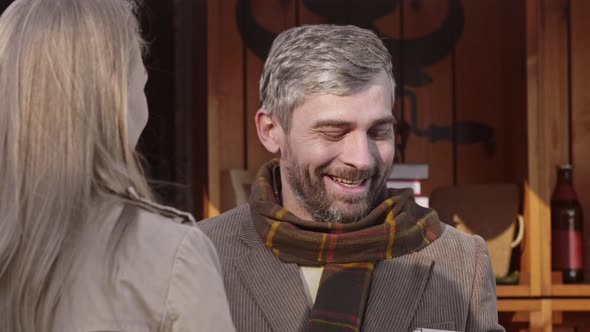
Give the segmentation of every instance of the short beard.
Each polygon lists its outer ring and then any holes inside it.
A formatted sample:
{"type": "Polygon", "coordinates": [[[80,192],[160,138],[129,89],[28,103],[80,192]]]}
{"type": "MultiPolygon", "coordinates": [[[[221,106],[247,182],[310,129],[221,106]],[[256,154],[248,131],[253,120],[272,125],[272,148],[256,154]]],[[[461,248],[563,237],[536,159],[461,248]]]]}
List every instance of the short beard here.
{"type": "Polygon", "coordinates": [[[371,188],[369,188],[367,195],[358,199],[348,201],[344,200],[341,202],[355,204],[348,209],[336,206],[331,200],[325,188],[323,177],[326,173],[327,165],[320,166],[314,171],[313,178],[308,169],[289,156],[285,156],[282,162],[287,173],[286,178],[297,199],[305,210],[309,212],[314,221],[336,223],[354,223],[365,217],[374,207],[384,188],[385,182],[377,183],[382,177],[378,169],[363,171],[347,168],[332,170],[332,173],[344,177],[353,179],[362,178],[367,178],[371,180],[371,188]]]}

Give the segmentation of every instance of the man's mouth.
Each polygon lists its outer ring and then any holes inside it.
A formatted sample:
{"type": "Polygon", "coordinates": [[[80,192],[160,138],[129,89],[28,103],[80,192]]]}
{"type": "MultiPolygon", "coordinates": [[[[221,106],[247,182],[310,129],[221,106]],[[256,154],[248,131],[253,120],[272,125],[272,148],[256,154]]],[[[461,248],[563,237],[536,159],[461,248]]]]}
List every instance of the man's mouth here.
{"type": "Polygon", "coordinates": [[[367,180],[365,179],[355,179],[357,180],[343,178],[330,175],[327,176],[334,181],[347,187],[356,187],[361,185],[367,180]]]}

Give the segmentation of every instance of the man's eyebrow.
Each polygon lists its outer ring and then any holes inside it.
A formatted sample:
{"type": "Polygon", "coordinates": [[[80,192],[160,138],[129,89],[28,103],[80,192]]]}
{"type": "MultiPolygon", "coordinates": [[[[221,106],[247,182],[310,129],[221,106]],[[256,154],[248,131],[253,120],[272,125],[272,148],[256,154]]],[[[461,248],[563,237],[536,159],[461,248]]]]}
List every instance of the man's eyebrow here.
{"type": "MultiPolygon", "coordinates": [[[[315,123],[312,128],[316,129],[319,128],[324,128],[328,127],[337,128],[345,128],[353,125],[349,122],[341,120],[328,119],[326,120],[320,120],[315,123]]],[[[396,120],[394,116],[387,116],[389,117],[380,118],[373,122],[372,127],[384,125],[396,124],[396,120]]]]}
{"type": "Polygon", "coordinates": [[[393,116],[387,116],[389,117],[382,118],[375,121],[372,126],[374,127],[377,126],[394,124],[397,122],[396,118],[393,116]]]}
{"type": "Polygon", "coordinates": [[[313,126],[313,128],[322,128],[329,127],[342,128],[351,126],[351,123],[346,121],[329,119],[327,120],[320,120],[316,122],[313,126]]]}

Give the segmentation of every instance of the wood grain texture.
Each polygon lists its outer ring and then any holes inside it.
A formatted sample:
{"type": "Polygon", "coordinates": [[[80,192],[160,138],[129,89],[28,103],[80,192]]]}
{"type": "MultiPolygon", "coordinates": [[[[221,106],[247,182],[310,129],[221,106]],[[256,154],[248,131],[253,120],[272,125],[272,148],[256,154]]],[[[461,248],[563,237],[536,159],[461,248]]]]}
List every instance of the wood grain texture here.
{"type": "Polygon", "coordinates": [[[514,160],[512,156],[524,153],[525,136],[523,128],[525,117],[525,89],[524,50],[524,33],[521,22],[524,15],[524,7],[511,1],[482,0],[464,2],[465,12],[465,29],[464,34],[456,49],[456,121],[473,121],[493,128],[493,136],[491,141],[487,143],[457,144],[456,171],[458,184],[473,183],[514,182],[518,184],[523,180],[514,176],[522,176],[526,167],[522,157],[514,160]],[[519,152],[512,153],[518,147],[519,152]],[[514,172],[515,167],[520,171],[514,172]],[[519,129],[513,131],[514,126],[519,129]],[[519,144],[513,145],[516,140],[519,144]]]}
{"type": "Polygon", "coordinates": [[[502,59],[501,55],[502,37],[500,33],[502,17],[501,2],[492,0],[464,1],[465,15],[465,31],[456,48],[456,66],[455,70],[456,88],[456,121],[474,121],[493,128],[493,136],[490,146],[482,143],[460,144],[456,143],[456,164],[457,184],[476,183],[490,183],[502,181],[503,142],[505,137],[497,132],[503,117],[503,96],[500,88],[502,81],[502,59]]]}
{"type": "Polygon", "coordinates": [[[590,28],[590,22],[588,18],[590,14],[590,2],[575,0],[570,2],[571,18],[570,24],[571,48],[570,58],[571,62],[571,94],[572,102],[571,113],[572,160],[574,172],[574,185],[584,213],[584,245],[583,249],[584,257],[584,273],[586,282],[590,282],[590,152],[590,94],[588,90],[590,86],[590,40],[589,36],[590,28]]]}
{"type": "Polygon", "coordinates": [[[515,312],[519,311],[528,312],[541,311],[541,303],[539,300],[519,299],[502,299],[498,301],[497,307],[499,312],[515,312]]]}
{"type": "MultiPolygon", "coordinates": [[[[450,125],[453,119],[453,102],[451,52],[447,56],[434,65],[421,69],[432,78],[432,83],[419,87],[403,86],[411,93],[415,93],[416,99],[417,127],[425,131],[430,125],[445,126],[450,125]]],[[[423,194],[429,196],[433,188],[453,185],[453,150],[452,141],[446,140],[431,142],[427,137],[419,136],[414,133],[409,137],[406,149],[406,162],[429,163],[430,178],[423,183],[423,194]]],[[[425,37],[438,29],[448,14],[448,6],[447,1],[426,2],[418,2],[406,0],[403,3],[403,39],[411,39],[425,37]]],[[[411,122],[412,98],[405,97],[404,102],[404,120],[411,122]]]]}
{"type": "Polygon", "coordinates": [[[245,152],[243,148],[244,131],[243,58],[243,45],[237,26],[235,16],[235,1],[224,1],[208,0],[208,7],[208,91],[208,137],[209,203],[207,215],[213,216],[234,206],[235,200],[228,171],[233,168],[243,168],[245,163],[245,152]]]}
{"type": "Polygon", "coordinates": [[[553,332],[552,319],[551,300],[540,300],[541,310],[532,312],[530,314],[530,332],[553,332]]]}
{"type": "MultiPolygon", "coordinates": [[[[525,243],[521,259],[521,270],[531,276],[529,279],[531,295],[538,296],[541,294],[541,260],[540,256],[533,253],[533,250],[538,250],[541,240],[539,236],[541,225],[535,220],[538,220],[538,208],[541,204],[540,200],[529,184],[530,182],[529,166],[527,169],[527,178],[524,189],[524,211],[523,211],[526,231],[525,236],[525,243]]],[[[539,106],[538,95],[538,60],[539,54],[538,37],[539,5],[538,0],[526,0],[526,54],[527,76],[527,138],[531,127],[529,113],[536,113],[539,106]]],[[[531,144],[529,144],[527,154],[527,162],[530,162],[531,156],[536,157],[531,151],[531,144]]],[[[538,178],[533,181],[537,187],[538,178]]]]}
{"type": "Polygon", "coordinates": [[[503,180],[516,184],[523,189],[527,171],[527,161],[525,157],[527,153],[527,132],[526,127],[527,115],[526,46],[525,1],[501,1],[502,19],[501,31],[502,39],[502,68],[502,81],[500,87],[503,98],[503,120],[497,134],[504,137],[504,160],[502,167],[503,180]]]}
{"type": "MultiPolygon", "coordinates": [[[[272,158],[272,154],[268,152],[260,142],[257,133],[255,125],[255,115],[260,107],[259,82],[263,67],[263,60],[257,57],[251,50],[246,49],[246,76],[244,81],[246,94],[246,116],[245,120],[246,136],[246,167],[248,170],[255,171],[264,163],[272,158]]],[[[267,30],[277,34],[291,27],[295,26],[296,18],[296,0],[285,0],[281,1],[265,0],[251,0],[251,7],[253,15],[256,20],[261,26],[267,30]]]]}
{"type": "Polygon", "coordinates": [[[551,291],[550,229],[550,195],[556,180],[555,166],[569,161],[568,140],[569,133],[567,115],[568,106],[567,43],[567,0],[527,0],[527,73],[528,159],[528,185],[526,192],[525,216],[529,232],[526,259],[530,264],[532,295],[548,295],[551,291]]]}
{"type": "Polygon", "coordinates": [[[539,253],[542,258],[542,272],[541,277],[543,294],[548,294],[551,286],[551,268],[550,239],[550,213],[549,206],[551,193],[556,182],[556,165],[569,162],[569,134],[568,111],[569,107],[568,76],[568,50],[567,46],[568,18],[568,0],[543,0],[543,15],[540,27],[541,33],[540,51],[542,55],[540,70],[539,98],[540,104],[536,120],[529,122],[531,124],[537,124],[537,132],[529,133],[529,139],[535,135],[537,139],[529,140],[530,148],[539,151],[539,163],[535,162],[534,158],[529,159],[529,178],[533,181],[533,168],[537,169],[539,185],[537,193],[544,203],[541,207],[542,215],[538,222],[542,225],[544,230],[541,235],[541,245],[539,253]]]}

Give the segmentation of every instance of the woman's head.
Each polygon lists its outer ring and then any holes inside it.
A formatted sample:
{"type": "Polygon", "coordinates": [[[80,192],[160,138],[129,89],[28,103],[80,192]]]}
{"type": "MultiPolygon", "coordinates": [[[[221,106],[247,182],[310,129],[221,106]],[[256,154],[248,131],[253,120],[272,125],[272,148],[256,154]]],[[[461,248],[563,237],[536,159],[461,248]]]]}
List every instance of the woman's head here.
{"type": "MultiPolygon", "coordinates": [[[[141,56],[142,45],[132,3],[122,0],[81,1],[77,0],[17,0],[0,18],[0,88],[0,96],[6,106],[0,114],[0,121],[6,125],[10,123],[18,127],[0,128],[4,140],[13,140],[2,145],[19,145],[15,152],[24,158],[27,150],[32,150],[26,162],[43,162],[44,167],[51,167],[54,161],[59,164],[63,158],[86,158],[69,166],[76,167],[95,167],[97,182],[110,182],[105,170],[100,168],[109,159],[129,159],[131,150],[147,120],[147,109],[144,96],[138,94],[138,84],[145,84],[144,71],[141,56]],[[133,112],[128,114],[129,105],[133,112]]],[[[72,176],[81,170],[62,170],[72,176]]],[[[21,160],[21,167],[27,167],[25,160],[21,160]]]]}
{"type": "Polygon", "coordinates": [[[62,256],[67,256],[66,245],[101,203],[114,200],[131,186],[146,197],[151,195],[134,154],[133,148],[147,120],[147,106],[142,91],[146,78],[141,58],[142,44],[132,2],[125,0],[16,0],[0,17],[0,214],[0,298],[14,299],[10,309],[0,307],[0,330],[25,331],[27,327],[17,324],[44,316],[42,301],[52,301],[48,285],[62,256]]]}

